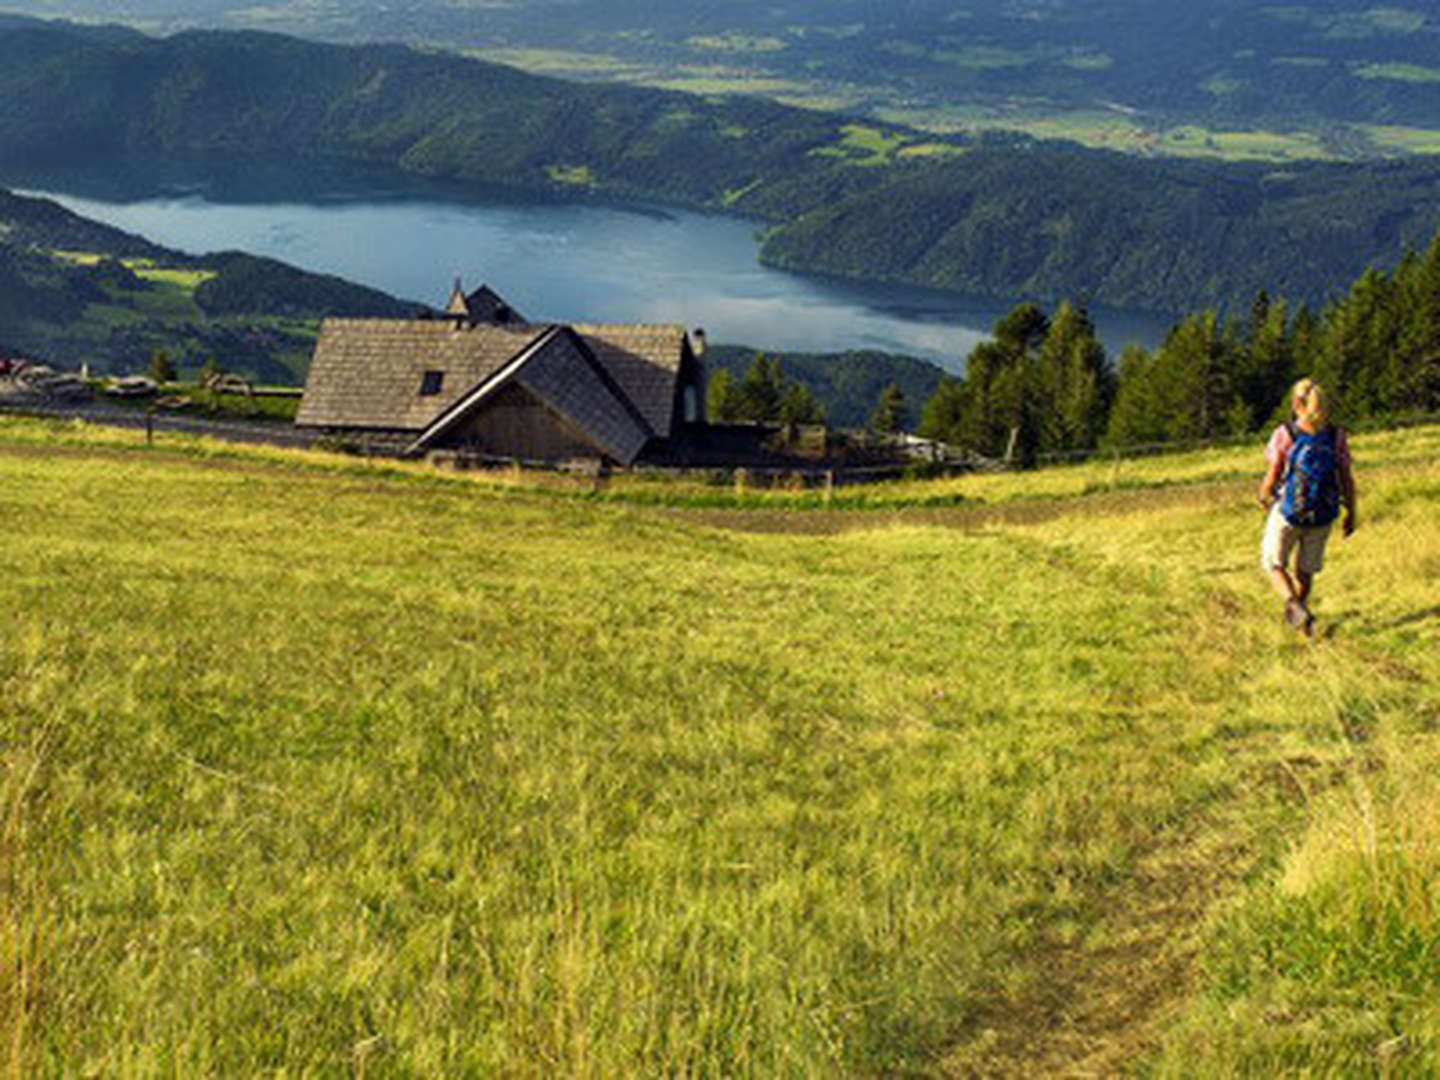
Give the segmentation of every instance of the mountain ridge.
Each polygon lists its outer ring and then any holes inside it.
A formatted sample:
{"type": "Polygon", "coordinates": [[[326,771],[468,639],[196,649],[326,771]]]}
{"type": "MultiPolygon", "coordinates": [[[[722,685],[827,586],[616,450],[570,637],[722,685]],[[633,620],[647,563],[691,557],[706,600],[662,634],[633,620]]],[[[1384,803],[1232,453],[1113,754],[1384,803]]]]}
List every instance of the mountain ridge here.
{"type": "Polygon", "coordinates": [[[19,19],[0,28],[0,96],[19,105],[0,117],[0,152],[14,170],[83,156],[98,168],[224,154],[302,186],[316,169],[389,169],[416,182],[655,202],[751,216],[771,224],[762,257],[777,266],[865,280],[901,281],[990,296],[1051,301],[1069,295],[1112,306],[1169,311],[1243,301],[1263,287],[1316,303],[1371,264],[1393,262],[1427,237],[1440,217],[1440,164],[1426,160],[1340,165],[1150,161],[1014,136],[943,139],[895,125],[867,124],[750,98],[689,96],[668,91],[562,83],[487,63],[395,45],[333,46],[260,32],[191,31],[168,39],[19,19]]]}

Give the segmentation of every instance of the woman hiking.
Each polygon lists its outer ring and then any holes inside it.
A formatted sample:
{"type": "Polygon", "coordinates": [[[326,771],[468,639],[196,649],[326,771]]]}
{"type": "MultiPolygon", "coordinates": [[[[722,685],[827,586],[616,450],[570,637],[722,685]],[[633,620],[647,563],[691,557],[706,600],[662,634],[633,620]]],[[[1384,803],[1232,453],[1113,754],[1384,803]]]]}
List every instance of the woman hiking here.
{"type": "Polygon", "coordinates": [[[1308,603],[1314,575],[1322,568],[1325,547],[1334,522],[1344,507],[1343,534],[1348,537],[1357,527],[1356,500],[1350,453],[1345,431],[1328,423],[1323,389],[1309,378],[1298,381],[1292,389],[1292,419],[1274,429],[1265,451],[1269,467],[1259,489],[1259,503],[1269,510],[1261,550],[1262,567],[1285,602],[1284,624],[1311,636],[1314,622],[1308,603]],[[1289,569],[1293,553],[1294,569],[1289,569]]]}

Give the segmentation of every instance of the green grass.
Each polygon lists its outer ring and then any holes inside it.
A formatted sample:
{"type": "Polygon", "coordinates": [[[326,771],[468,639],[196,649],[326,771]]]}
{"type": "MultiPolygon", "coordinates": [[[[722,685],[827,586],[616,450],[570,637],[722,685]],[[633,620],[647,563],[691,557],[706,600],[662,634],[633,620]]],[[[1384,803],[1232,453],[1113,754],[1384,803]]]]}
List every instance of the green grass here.
{"type": "Polygon", "coordinates": [[[1183,125],[1165,130],[1161,141],[1163,152],[1170,156],[1191,157],[1210,157],[1228,160],[1278,161],[1304,159],[1314,160],[1334,157],[1317,136],[1303,132],[1241,131],[1223,131],[1188,125],[1183,125]]]}
{"type": "MultiPolygon", "coordinates": [[[[1338,148],[1319,131],[1219,131],[1193,125],[1152,128],[1132,109],[1116,106],[1058,109],[1042,101],[1020,98],[998,104],[920,105],[890,86],[843,83],[738,64],[746,56],[757,63],[784,46],[782,39],[730,35],[691,40],[693,55],[684,61],[635,62],[603,52],[527,49],[478,49],[466,53],[538,73],[582,79],[601,79],[707,95],[764,94],[785,104],[825,111],[862,112],[877,121],[904,125],[939,134],[1014,130],[1043,139],[1060,139],[1125,153],[1236,161],[1330,160],[1353,155],[1353,150],[1338,148]],[[734,53],[736,65],[716,64],[713,58],[734,53]]],[[[1052,62],[1080,71],[1104,71],[1113,65],[1113,58],[1097,53],[1042,49],[1031,53],[981,46],[933,50],[919,43],[891,40],[878,47],[883,51],[910,58],[927,56],[974,71],[999,70],[1052,62]]],[[[1306,22],[1319,18],[1322,28],[1351,35],[1413,30],[1416,13],[1379,7],[1333,25],[1309,10],[1297,9],[1288,16],[1306,22]]],[[[1348,130],[1366,136],[1380,153],[1431,153],[1436,132],[1357,124],[1348,130]]],[[[1362,78],[1425,82],[1440,77],[1440,70],[1414,64],[1357,62],[1351,69],[1362,78]]],[[[891,159],[887,154],[856,155],[853,148],[835,146],[815,151],[821,156],[852,156],[862,165],[891,159]]],[[[1223,97],[1243,85],[1233,77],[1218,75],[1206,82],[1205,89],[1223,97]]],[[[1322,58],[1300,55],[1272,57],[1272,64],[1305,67],[1329,64],[1322,58]]],[[[898,149],[899,158],[918,156],[921,143],[916,150],[898,149]]]]}
{"type": "Polygon", "coordinates": [[[612,491],[607,501],[546,489],[529,477],[437,474],[423,467],[255,449],[70,425],[0,419],[0,510],[14,538],[0,553],[0,756],[6,841],[0,848],[0,1039],[19,1073],[144,1074],[815,1075],[1117,1071],[1143,1064],[1185,1075],[1373,1060],[1376,1032],[1405,1031],[1396,1060],[1419,1069],[1437,1060],[1430,969],[1440,819],[1433,813],[1440,678],[1440,468],[1435,430],[1356,437],[1366,523],[1319,579],[1322,638],[1306,649],[1284,632],[1255,566],[1254,447],[1138,462],[1091,467],[874,489],[871,511],[835,524],[795,504],[799,533],[775,536],[612,491]],[[956,497],[997,513],[946,521],[903,506],[956,497]]]}
{"type": "Polygon", "coordinates": [[[1414,154],[1431,154],[1440,153],[1440,131],[1389,125],[1369,125],[1362,128],[1363,132],[1375,146],[1383,151],[1414,154]]]}
{"type": "Polygon", "coordinates": [[[686,39],[686,44],[697,50],[746,53],[773,53],[783,51],[787,46],[783,39],[770,35],[749,35],[734,32],[726,34],[693,36],[686,39]]]}
{"type": "Polygon", "coordinates": [[[594,185],[596,181],[593,171],[588,165],[562,164],[552,164],[545,166],[545,171],[550,180],[554,183],[571,186],[589,187],[594,185]]]}
{"type": "Polygon", "coordinates": [[[207,281],[218,277],[217,271],[206,269],[184,269],[140,266],[132,267],[138,277],[148,281],[172,285],[193,295],[194,290],[207,281]]]}
{"type": "Polygon", "coordinates": [[[1424,84],[1440,82],[1440,69],[1411,63],[1371,63],[1352,66],[1353,73],[1359,78],[1375,80],[1388,80],[1424,84]]]}

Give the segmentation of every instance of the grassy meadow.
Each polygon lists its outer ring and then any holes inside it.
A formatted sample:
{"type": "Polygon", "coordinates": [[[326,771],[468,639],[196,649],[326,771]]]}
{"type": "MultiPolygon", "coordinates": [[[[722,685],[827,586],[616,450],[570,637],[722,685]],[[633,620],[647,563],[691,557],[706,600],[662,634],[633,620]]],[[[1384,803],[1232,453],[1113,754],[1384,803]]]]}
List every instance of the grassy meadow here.
{"type": "Polygon", "coordinates": [[[0,1044],[12,1075],[645,1075],[1433,1075],[1440,1050],[1440,428],[1356,436],[1362,525],[1318,579],[1314,642],[1287,633],[1258,573],[1257,447],[849,491],[827,511],[811,493],[679,490],[667,501],[643,478],[595,494],[518,475],[441,474],[419,467],[221,444],[0,418],[0,1044]]]}

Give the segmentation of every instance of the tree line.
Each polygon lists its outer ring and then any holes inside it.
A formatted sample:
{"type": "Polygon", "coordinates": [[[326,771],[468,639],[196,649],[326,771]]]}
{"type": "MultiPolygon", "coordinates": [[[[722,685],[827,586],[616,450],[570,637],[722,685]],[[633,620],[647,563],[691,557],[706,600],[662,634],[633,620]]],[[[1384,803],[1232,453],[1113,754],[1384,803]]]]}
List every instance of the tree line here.
{"type": "Polygon", "coordinates": [[[1116,364],[1109,363],[1084,305],[1065,301],[1048,315],[1035,303],[1020,304],[995,324],[992,337],[971,350],[963,377],[945,376],[921,409],[919,433],[983,455],[1032,464],[1043,456],[1108,447],[1203,440],[1253,433],[1285,416],[1287,386],[1304,375],[1317,379],[1331,395],[1333,418],[1349,425],[1440,412],[1440,232],[1424,251],[1407,253],[1392,270],[1368,268],[1346,293],[1317,310],[1260,292],[1243,315],[1211,309],[1189,314],[1174,325],[1159,348],[1126,347],[1116,364]]]}

